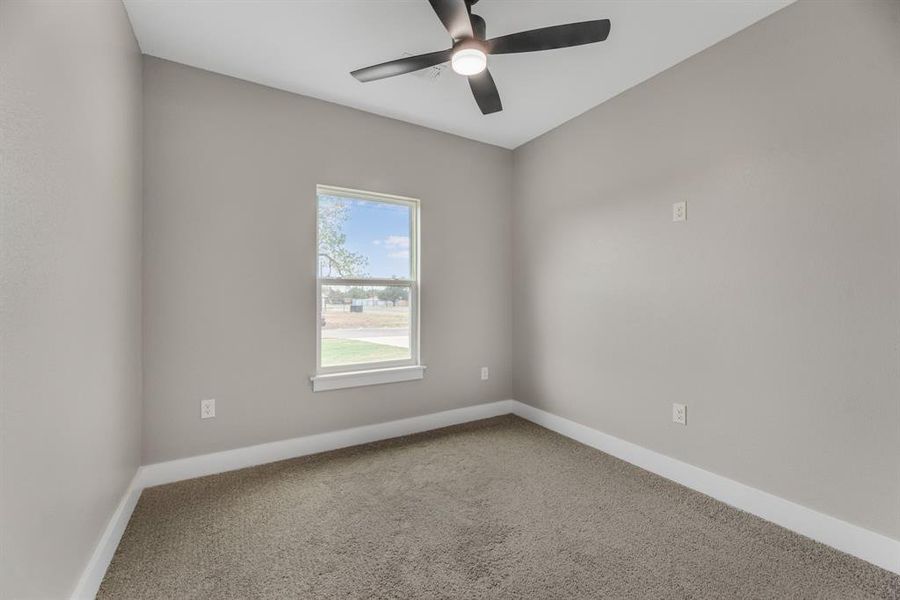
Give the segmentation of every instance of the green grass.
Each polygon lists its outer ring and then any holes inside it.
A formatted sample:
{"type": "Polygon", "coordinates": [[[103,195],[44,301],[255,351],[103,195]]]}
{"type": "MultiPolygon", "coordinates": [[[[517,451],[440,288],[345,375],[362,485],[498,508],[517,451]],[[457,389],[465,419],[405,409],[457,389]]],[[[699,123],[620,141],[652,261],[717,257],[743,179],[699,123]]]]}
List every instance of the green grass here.
{"type": "Polygon", "coordinates": [[[409,358],[409,349],[364,341],[349,339],[340,339],[324,338],[321,343],[321,363],[323,367],[356,363],[395,360],[409,358]]]}

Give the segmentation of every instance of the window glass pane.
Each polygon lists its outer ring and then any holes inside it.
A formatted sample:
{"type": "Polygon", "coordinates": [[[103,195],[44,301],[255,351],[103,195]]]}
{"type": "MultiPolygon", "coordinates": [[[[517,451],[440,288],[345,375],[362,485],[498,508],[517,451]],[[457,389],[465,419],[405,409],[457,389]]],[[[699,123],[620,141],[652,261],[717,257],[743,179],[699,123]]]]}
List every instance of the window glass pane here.
{"type": "Polygon", "coordinates": [[[318,223],[319,231],[319,276],[329,278],[346,278],[411,279],[411,223],[412,209],[407,205],[331,195],[320,194],[318,223]]]}
{"type": "Polygon", "coordinates": [[[410,288],[406,286],[348,286],[322,285],[321,344],[321,367],[364,363],[411,359],[410,316],[410,288]]]}

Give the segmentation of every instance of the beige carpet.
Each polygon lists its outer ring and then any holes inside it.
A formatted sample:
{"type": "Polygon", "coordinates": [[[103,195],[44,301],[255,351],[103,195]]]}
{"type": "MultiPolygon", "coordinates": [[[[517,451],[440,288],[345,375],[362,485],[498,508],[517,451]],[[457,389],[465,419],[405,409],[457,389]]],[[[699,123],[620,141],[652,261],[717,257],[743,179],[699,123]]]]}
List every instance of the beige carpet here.
{"type": "Polygon", "coordinates": [[[98,598],[139,599],[363,598],[680,599],[827,599],[900,598],[900,578],[517,418],[509,416],[398,439],[144,490],[101,588],[98,598]]]}

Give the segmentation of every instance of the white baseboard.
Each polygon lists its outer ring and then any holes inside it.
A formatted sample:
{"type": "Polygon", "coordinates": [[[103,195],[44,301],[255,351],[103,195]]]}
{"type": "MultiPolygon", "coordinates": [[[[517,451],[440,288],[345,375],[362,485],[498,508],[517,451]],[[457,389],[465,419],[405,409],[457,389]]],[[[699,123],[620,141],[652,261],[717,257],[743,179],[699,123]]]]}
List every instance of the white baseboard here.
{"type": "Polygon", "coordinates": [[[900,573],[900,542],[726,478],[514,400],[505,400],[398,420],[153,464],[140,467],[129,487],[110,519],[71,597],[75,600],[94,598],[143,488],[411,434],[496,416],[512,413],[577,441],[593,447],[750,513],[896,573],[900,573]]]}
{"type": "Polygon", "coordinates": [[[141,493],[138,470],[113,513],[84,570],[71,596],[71,600],[91,600],[95,598],[101,583],[141,493]]]}
{"type": "Polygon", "coordinates": [[[302,437],[142,466],[139,481],[141,487],[148,487],[297,457],[411,434],[500,415],[512,413],[512,400],[503,400],[409,418],[302,437]]]}
{"type": "Polygon", "coordinates": [[[900,573],[900,541],[890,538],[691,465],[523,403],[512,400],[512,413],[574,440],[602,451],[749,513],[893,572],[900,573]]]}

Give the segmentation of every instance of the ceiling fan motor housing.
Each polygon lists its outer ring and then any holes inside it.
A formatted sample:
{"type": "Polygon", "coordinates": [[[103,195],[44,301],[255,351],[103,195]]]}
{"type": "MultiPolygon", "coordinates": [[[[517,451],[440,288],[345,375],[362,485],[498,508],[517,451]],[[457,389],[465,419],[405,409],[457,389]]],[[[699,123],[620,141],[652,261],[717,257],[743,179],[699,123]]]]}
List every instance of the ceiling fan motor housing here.
{"type": "Polygon", "coordinates": [[[487,45],[482,40],[469,38],[471,39],[465,39],[454,43],[453,48],[453,52],[456,53],[462,50],[471,49],[475,49],[487,54],[488,50],[487,45]]]}

